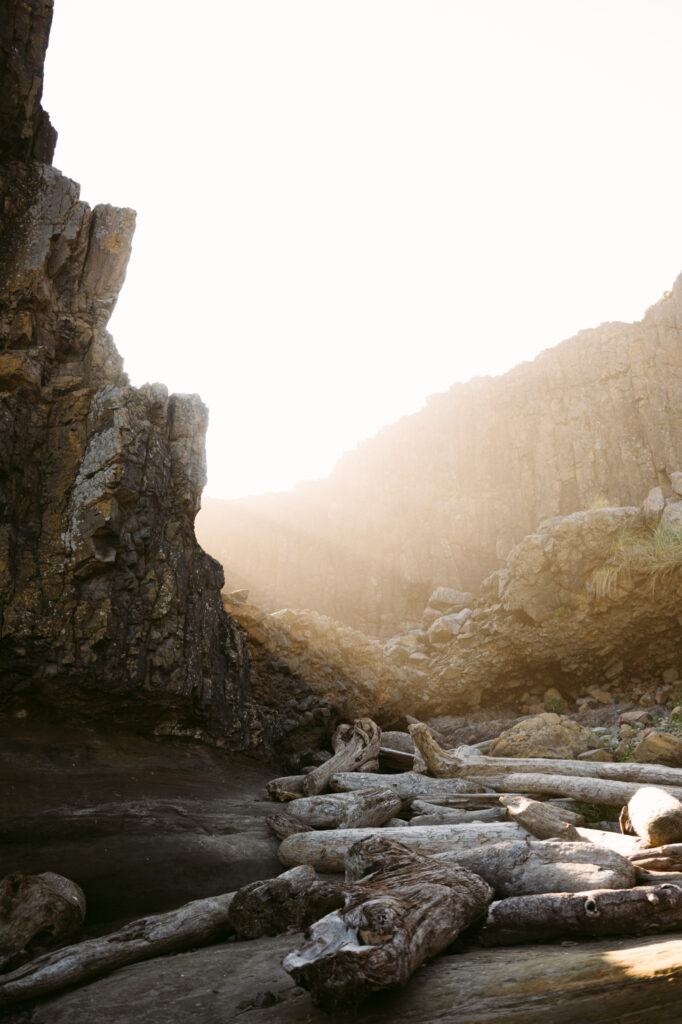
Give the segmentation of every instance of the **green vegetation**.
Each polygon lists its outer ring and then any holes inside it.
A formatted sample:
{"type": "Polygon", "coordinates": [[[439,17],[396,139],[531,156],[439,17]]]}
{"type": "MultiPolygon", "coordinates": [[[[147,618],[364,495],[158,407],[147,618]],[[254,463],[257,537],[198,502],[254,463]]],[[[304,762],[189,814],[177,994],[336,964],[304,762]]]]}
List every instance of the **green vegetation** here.
{"type": "Polygon", "coordinates": [[[573,614],[573,609],[568,606],[563,605],[556,608],[553,614],[558,617],[569,616],[573,614]]]}
{"type": "Polygon", "coordinates": [[[633,754],[639,739],[639,737],[635,736],[620,750],[615,753],[616,760],[620,762],[625,762],[629,761],[633,754]]]}
{"type": "Polygon", "coordinates": [[[562,699],[554,697],[545,698],[544,705],[545,711],[549,713],[564,714],[568,709],[567,703],[562,699]]]}
{"type": "Polygon", "coordinates": [[[629,585],[638,578],[647,579],[653,593],[658,584],[669,580],[678,574],[682,580],[682,523],[659,525],[655,528],[639,528],[627,527],[618,533],[613,542],[610,556],[604,565],[595,569],[592,575],[592,583],[598,596],[605,597],[611,596],[619,586],[629,585]]]}
{"type": "Polygon", "coordinates": [[[592,824],[602,821],[618,821],[620,812],[619,808],[609,805],[601,805],[593,803],[584,803],[580,802],[575,804],[575,808],[576,812],[583,815],[587,824],[592,824]]]}

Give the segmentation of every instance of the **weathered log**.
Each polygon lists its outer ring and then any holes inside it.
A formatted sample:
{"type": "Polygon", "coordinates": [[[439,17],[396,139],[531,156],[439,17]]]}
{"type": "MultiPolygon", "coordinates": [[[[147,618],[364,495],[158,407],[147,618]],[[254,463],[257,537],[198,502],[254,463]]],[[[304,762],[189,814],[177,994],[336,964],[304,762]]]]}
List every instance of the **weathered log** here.
{"type": "Polygon", "coordinates": [[[314,1001],[327,1010],[345,1007],[355,1008],[370,993],[404,984],[420,964],[447,946],[464,930],[484,914],[492,896],[491,888],[478,876],[456,866],[446,865],[395,847],[383,834],[365,838],[363,845],[368,847],[379,869],[353,887],[342,910],[333,912],[312,926],[310,941],[286,957],[282,965],[296,982],[310,991],[314,1001]]]}
{"type": "Polygon", "coordinates": [[[280,813],[274,815],[270,815],[265,818],[265,823],[271,831],[280,841],[287,837],[287,836],[301,832],[313,831],[313,829],[298,818],[290,814],[280,813]]]}
{"type": "Polygon", "coordinates": [[[630,858],[636,865],[649,870],[682,871],[682,844],[670,844],[665,846],[655,847],[641,847],[630,854],[630,858]]]}
{"type": "Polygon", "coordinates": [[[639,789],[628,802],[627,811],[627,818],[633,830],[650,848],[682,841],[682,802],[662,788],[647,786],[639,789]]]}
{"type": "Polygon", "coordinates": [[[486,923],[477,937],[482,946],[516,945],[532,942],[544,942],[558,938],[596,938],[611,935],[640,935],[671,931],[682,927],[682,888],[676,885],[663,884],[637,888],[588,891],[575,894],[563,893],[521,896],[505,899],[490,905],[486,923]]]}
{"type": "Polygon", "coordinates": [[[466,810],[470,811],[488,809],[499,809],[499,802],[500,794],[496,792],[489,793],[459,794],[454,794],[450,796],[431,795],[423,799],[419,797],[413,798],[410,805],[412,809],[417,808],[417,813],[429,813],[432,807],[466,810]],[[418,810],[425,807],[429,810],[418,810]]]}
{"type": "Polygon", "coordinates": [[[326,788],[332,775],[336,773],[358,770],[368,762],[378,760],[381,743],[381,729],[370,719],[357,719],[350,730],[338,731],[335,735],[335,755],[305,777],[302,785],[303,795],[309,796],[323,792],[326,788]]]}
{"type": "Polygon", "coordinates": [[[641,787],[636,783],[602,779],[546,774],[519,773],[504,776],[498,779],[492,778],[487,779],[487,783],[493,788],[510,793],[541,794],[570,796],[582,801],[604,805],[619,807],[627,803],[641,787]]]}
{"type": "Polygon", "coordinates": [[[338,883],[320,882],[313,867],[301,866],[292,869],[275,878],[253,882],[241,888],[235,895],[228,912],[228,923],[238,935],[251,939],[266,935],[276,935],[290,928],[301,930],[316,920],[344,904],[344,887],[338,883]]]}
{"type": "Polygon", "coordinates": [[[84,894],[78,885],[65,877],[51,872],[38,875],[15,873],[5,876],[0,883],[0,969],[9,969],[48,950],[72,937],[81,927],[87,911],[84,894]]]}
{"type": "Polygon", "coordinates": [[[412,802],[413,817],[409,821],[410,826],[440,824],[458,824],[476,822],[504,821],[507,817],[506,807],[490,807],[477,810],[464,810],[436,805],[417,800],[412,802]]]}
{"type": "Polygon", "coordinates": [[[278,778],[269,781],[266,787],[268,793],[272,800],[285,801],[294,800],[303,795],[303,783],[306,776],[302,775],[291,776],[278,778]]]}
{"type": "Polygon", "coordinates": [[[576,831],[581,839],[607,850],[612,850],[625,857],[629,858],[642,847],[642,842],[639,837],[631,836],[626,836],[617,831],[607,831],[594,827],[577,827],[576,831]]]}
{"type": "Polygon", "coordinates": [[[299,798],[291,807],[291,816],[316,829],[365,827],[381,826],[400,811],[402,804],[401,798],[387,787],[376,787],[368,790],[324,794],[316,796],[299,798]]]}
{"type": "Polygon", "coordinates": [[[520,795],[505,795],[500,797],[501,804],[505,807],[510,819],[519,823],[538,839],[544,839],[555,838],[570,842],[580,841],[580,837],[574,826],[563,820],[558,810],[550,807],[546,804],[539,802],[520,795]]]}
{"type": "Polygon", "coordinates": [[[407,732],[391,730],[388,731],[382,730],[381,745],[382,749],[387,748],[393,750],[400,751],[413,755],[415,750],[414,743],[410,736],[407,732]]]}
{"type": "Polygon", "coordinates": [[[191,902],[173,911],[133,921],[114,933],[78,943],[44,955],[8,974],[0,976],[0,1007],[24,1000],[40,998],[59,989],[105,975],[120,967],[159,956],[214,942],[232,933],[228,920],[229,909],[235,894],[230,893],[191,902]]]}
{"type": "MultiPolygon", "coordinates": [[[[379,775],[367,772],[354,772],[349,773],[336,773],[330,781],[331,789],[338,791],[361,790],[379,786],[385,786],[393,790],[404,800],[415,798],[431,799],[436,796],[449,797],[466,793],[478,794],[493,790],[488,779],[479,784],[473,779],[433,779],[415,772],[406,772],[394,775],[379,775]]],[[[496,796],[493,802],[498,802],[496,796]]]]}
{"type": "MultiPolygon", "coordinates": [[[[529,834],[520,826],[510,822],[470,824],[399,828],[385,828],[381,830],[382,837],[395,840],[412,850],[424,853],[434,853],[449,850],[458,850],[473,846],[490,845],[498,842],[525,838],[529,834]]],[[[376,832],[369,829],[344,829],[338,830],[318,831],[293,835],[284,839],[279,848],[279,859],[286,868],[302,864],[310,864],[318,870],[326,872],[343,872],[346,854],[353,844],[376,832]]]]}
{"type": "Polygon", "coordinates": [[[627,762],[595,762],[542,758],[515,758],[484,756],[472,747],[459,747],[452,751],[444,750],[434,739],[426,725],[410,725],[409,731],[430,772],[438,778],[462,778],[473,776],[483,778],[489,775],[501,775],[525,773],[555,774],[617,781],[638,785],[660,785],[674,793],[677,788],[682,795],[682,768],[627,762]]]}
{"type": "Polygon", "coordinates": [[[682,872],[678,871],[673,871],[649,870],[639,866],[639,862],[633,862],[635,866],[636,877],[638,885],[656,885],[666,883],[682,886],[682,872]]]}
{"type": "Polygon", "coordinates": [[[630,860],[614,851],[581,842],[574,843],[551,840],[543,841],[528,840],[505,842],[482,848],[473,847],[436,854],[436,858],[451,863],[456,862],[484,877],[493,887],[498,897],[549,892],[573,892],[597,888],[610,889],[631,888],[635,883],[636,878],[634,866],[630,860]]]}

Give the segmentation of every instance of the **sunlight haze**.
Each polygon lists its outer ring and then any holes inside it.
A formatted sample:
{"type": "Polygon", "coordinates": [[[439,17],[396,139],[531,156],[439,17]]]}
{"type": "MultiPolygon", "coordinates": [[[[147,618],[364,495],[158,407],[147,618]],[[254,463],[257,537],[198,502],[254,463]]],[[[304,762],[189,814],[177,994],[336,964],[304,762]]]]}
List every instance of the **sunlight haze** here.
{"type": "Polygon", "coordinates": [[[180,2],[56,0],[42,101],[60,135],[53,163],[80,183],[86,202],[133,206],[139,220],[127,277],[110,328],[133,384],[162,380],[173,391],[199,393],[210,409],[208,495],[231,497],[293,487],[295,481],[327,475],[340,455],[387,423],[421,408],[427,396],[474,375],[498,374],[581,330],[607,320],[637,320],[682,271],[679,100],[682,90],[682,6],[671,0],[595,0],[566,3],[549,0],[343,0],[196,0],[190,15],[180,2]]]}

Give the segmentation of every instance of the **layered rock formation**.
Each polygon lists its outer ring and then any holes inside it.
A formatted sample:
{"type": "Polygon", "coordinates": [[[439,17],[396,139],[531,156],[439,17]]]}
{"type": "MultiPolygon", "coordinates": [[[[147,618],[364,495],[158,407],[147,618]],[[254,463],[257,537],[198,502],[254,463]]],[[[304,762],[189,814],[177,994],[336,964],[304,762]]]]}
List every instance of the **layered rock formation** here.
{"type": "Polygon", "coordinates": [[[238,627],[223,611],[220,595],[223,571],[196,543],[193,526],[205,477],[204,450],[207,411],[196,396],[170,396],[162,385],[131,388],[106,326],[125,275],[135,220],[134,211],[81,203],[78,186],[50,165],[56,135],[40,105],[42,70],[52,11],[52,0],[10,0],[0,13],[0,207],[3,216],[0,255],[0,700],[3,707],[24,709],[31,701],[59,707],[69,718],[80,713],[129,722],[160,733],[197,732],[231,748],[263,749],[272,737],[271,719],[249,703],[247,654],[238,627]]]}
{"type": "Polygon", "coordinates": [[[247,585],[256,600],[272,609],[285,605],[313,608],[363,631],[388,636],[418,617],[430,592],[440,584],[477,590],[483,577],[502,564],[510,549],[544,519],[600,504],[621,505],[637,504],[652,486],[661,485],[669,492],[669,475],[678,468],[682,429],[679,411],[682,398],[682,278],[637,324],[610,323],[581,333],[498,378],[478,378],[430,398],[423,411],[394,423],[341,459],[329,479],[300,486],[295,492],[227,502],[207,501],[197,526],[202,543],[223,562],[230,587],[247,585]]]}

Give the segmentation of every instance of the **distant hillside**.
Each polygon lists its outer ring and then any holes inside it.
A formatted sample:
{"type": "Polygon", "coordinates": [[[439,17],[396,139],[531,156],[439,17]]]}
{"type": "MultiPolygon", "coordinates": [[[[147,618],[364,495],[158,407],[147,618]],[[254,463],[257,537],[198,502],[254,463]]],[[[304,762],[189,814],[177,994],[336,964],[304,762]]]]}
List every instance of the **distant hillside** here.
{"type": "Polygon", "coordinates": [[[513,546],[542,519],[607,502],[616,505],[637,504],[650,487],[660,485],[669,494],[669,474],[679,468],[682,445],[682,275],[670,291],[635,324],[609,323],[583,332],[497,378],[477,378],[430,398],[424,409],[387,427],[341,459],[328,479],[302,485],[293,492],[229,501],[206,499],[196,527],[200,543],[224,563],[228,589],[248,585],[255,599],[267,605],[314,608],[366,631],[388,636],[406,622],[419,617],[430,592],[441,583],[476,591],[483,577],[499,565],[513,546]]]}

